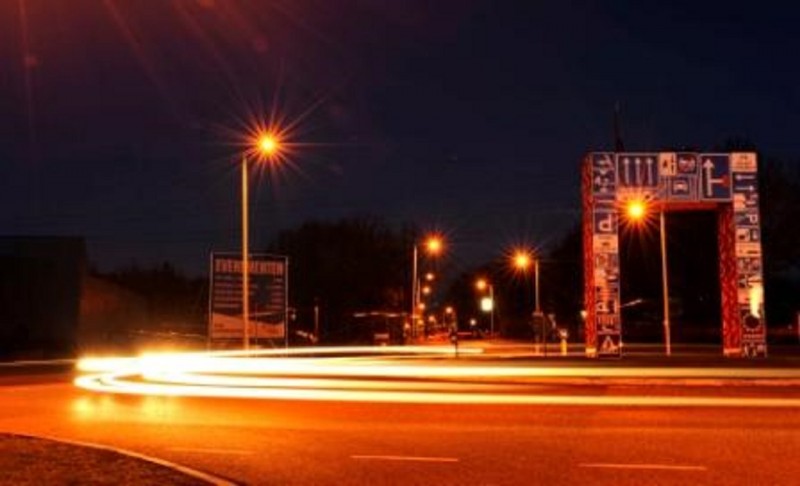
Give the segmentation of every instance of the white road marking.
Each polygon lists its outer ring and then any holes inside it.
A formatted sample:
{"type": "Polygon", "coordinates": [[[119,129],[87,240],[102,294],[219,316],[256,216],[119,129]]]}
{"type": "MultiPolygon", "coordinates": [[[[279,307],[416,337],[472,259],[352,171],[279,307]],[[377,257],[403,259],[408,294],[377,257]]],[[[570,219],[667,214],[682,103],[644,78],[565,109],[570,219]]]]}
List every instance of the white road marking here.
{"type": "Polygon", "coordinates": [[[351,459],[360,460],[373,460],[396,461],[405,461],[428,462],[437,462],[448,463],[459,462],[459,458],[447,457],[436,457],[414,456],[379,455],[350,455],[351,459]]]}
{"type": "Polygon", "coordinates": [[[678,465],[656,464],[627,464],[605,463],[583,463],[578,465],[579,467],[590,468],[623,469],[654,470],[694,471],[707,471],[706,466],[678,465]]]}
{"type": "Polygon", "coordinates": [[[172,447],[167,449],[176,452],[184,452],[206,454],[233,455],[251,455],[254,453],[253,451],[237,449],[228,449],[206,448],[172,447]]]}

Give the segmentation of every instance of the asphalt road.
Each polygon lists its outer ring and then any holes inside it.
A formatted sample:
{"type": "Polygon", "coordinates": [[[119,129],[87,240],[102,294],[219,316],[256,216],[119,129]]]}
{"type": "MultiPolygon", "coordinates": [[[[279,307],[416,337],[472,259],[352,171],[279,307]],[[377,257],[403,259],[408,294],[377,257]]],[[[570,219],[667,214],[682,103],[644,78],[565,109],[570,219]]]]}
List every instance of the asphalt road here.
{"type": "MultiPolygon", "coordinates": [[[[719,407],[627,407],[623,406],[378,404],[361,403],[109,396],[80,390],[65,382],[49,383],[40,376],[28,383],[23,378],[0,385],[0,430],[109,445],[161,458],[247,484],[606,484],[621,485],[662,484],[797,484],[800,477],[800,411],[795,408],[719,407]]],[[[579,387],[526,384],[526,392],[612,396],[640,394],[682,396],[686,391],[681,387],[579,387]]],[[[797,390],[762,388],[736,390],[737,395],[797,396],[797,390]]],[[[712,387],[691,389],[692,396],[730,394],[730,390],[712,387]]]]}

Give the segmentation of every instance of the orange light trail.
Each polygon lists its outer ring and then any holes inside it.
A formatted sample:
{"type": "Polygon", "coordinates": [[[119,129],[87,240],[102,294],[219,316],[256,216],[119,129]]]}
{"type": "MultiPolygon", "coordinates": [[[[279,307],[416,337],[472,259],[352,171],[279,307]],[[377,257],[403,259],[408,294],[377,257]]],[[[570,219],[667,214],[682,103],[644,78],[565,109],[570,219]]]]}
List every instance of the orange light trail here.
{"type": "MultiPolygon", "coordinates": [[[[757,369],[713,369],[615,368],[511,366],[465,361],[443,361],[441,357],[453,354],[451,346],[402,347],[355,347],[161,354],[152,354],[134,358],[87,358],[79,361],[77,369],[88,373],[75,379],[76,386],[96,392],[133,395],[370,402],[416,403],[610,405],[641,406],[800,406],[800,399],[788,398],[640,396],[543,395],[520,387],[519,378],[568,378],[590,384],[599,377],[634,380],[672,377],[701,378],[711,381],[726,378],[745,379],[762,376],[757,369]]],[[[769,370],[772,378],[800,379],[800,371],[789,369],[769,370]]],[[[481,348],[468,348],[458,351],[474,358],[482,355],[481,348]]]]}

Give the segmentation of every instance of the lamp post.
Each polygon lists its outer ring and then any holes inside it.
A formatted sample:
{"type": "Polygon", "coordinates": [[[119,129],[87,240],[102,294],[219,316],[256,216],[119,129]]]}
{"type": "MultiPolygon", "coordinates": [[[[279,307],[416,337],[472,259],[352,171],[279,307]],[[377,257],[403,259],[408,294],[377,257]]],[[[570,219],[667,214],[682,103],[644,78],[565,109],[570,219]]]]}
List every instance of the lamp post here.
{"type": "MultiPolygon", "coordinates": [[[[249,213],[249,181],[248,154],[243,153],[241,163],[241,182],[242,228],[241,242],[242,248],[242,300],[243,322],[243,349],[248,350],[250,345],[249,324],[249,213]]],[[[270,159],[277,154],[280,148],[278,140],[272,134],[262,134],[258,139],[253,150],[263,158],[270,159]]]]}
{"type": "Polygon", "coordinates": [[[476,288],[481,291],[482,291],[488,288],[489,294],[489,299],[490,307],[488,311],[490,315],[490,336],[493,337],[494,335],[494,310],[495,306],[494,291],[493,284],[487,282],[485,279],[482,278],[477,280],[476,284],[476,288]]]}
{"type": "MultiPolygon", "coordinates": [[[[667,260],[666,235],[665,212],[663,206],[659,212],[659,224],[662,277],[663,321],[665,348],[665,354],[671,357],[671,331],[670,327],[668,269],[667,260]]],[[[648,204],[644,201],[638,199],[627,202],[626,211],[629,220],[635,223],[640,223],[646,218],[649,209],[648,204]]]]}
{"type": "Polygon", "coordinates": [[[249,350],[249,306],[249,221],[248,202],[249,198],[248,189],[248,169],[247,156],[245,153],[242,157],[241,168],[242,166],[241,179],[242,211],[242,234],[241,238],[242,250],[242,301],[243,323],[243,350],[249,350]]]}
{"type": "Polygon", "coordinates": [[[665,352],[667,356],[671,356],[671,336],[670,323],[669,300],[668,277],[666,238],[665,211],[662,209],[660,212],[660,236],[661,254],[662,276],[663,308],[664,322],[663,320],[665,343],[665,352]]]}
{"type": "MultiPolygon", "coordinates": [[[[411,319],[411,332],[412,336],[416,336],[417,332],[416,326],[417,320],[417,313],[419,306],[419,301],[420,283],[418,277],[418,269],[419,251],[418,244],[415,240],[413,247],[412,256],[411,309],[410,317],[411,319]]],[[[427,254],[435,256],[442,252],[443,244],[441,237],[434,235],[426,238],[424,242],[424,248],[427,254]]]]}
{"type": "Polygon", "coordinates": [[[518,250],[514,255],[513,261],[516,268],[525,272],[532,262],[534,266],[534,301],[535,313],[540,313],[539,280],[539,259],[531,255],[531,252],[524,250],[518,250]]]}
{"type": "Polygon", "coordinates": [[[534,269],[534,319],[539,319],[541,323],[541,331],[544,355],[547,356],[547,348],[545,320],[542,315],[540,307],[539,282],[539,259],[528,250],[517,250],[513,255],[513,265],[522,272],[526,272],[532,262],[534,269]]]}
{"type": "Polygon", "coordinates": [[[441,327],[453,326],[457,329],[458,327],[457,318],[454,307],[448,305],[445,307],[443,321],[443,326],[441,327]]]}

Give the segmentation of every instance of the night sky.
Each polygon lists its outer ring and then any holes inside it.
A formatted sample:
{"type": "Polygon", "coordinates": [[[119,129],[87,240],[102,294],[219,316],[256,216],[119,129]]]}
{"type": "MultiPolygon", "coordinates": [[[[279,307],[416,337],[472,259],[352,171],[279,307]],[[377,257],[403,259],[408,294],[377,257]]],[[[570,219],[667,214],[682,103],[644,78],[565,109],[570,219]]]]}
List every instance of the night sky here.
{"type": "Polygon", "coordinates": [[[580,218],[578,162],[587,151],[613,148],[613,110],[619,103],[626,150],[655,150],[682,147],[711,150],[733,136],[747,138],[769,155],[792,158],[800,154],[799,9],[792,3],[732,1],[712,7],[703,2],[602,1],[231,0],[0,0],[0,233],[86,236],[90,260],[103,271],[135,262],[146,266],[168,260],[191,274],[205,273],[210,250],[237,250],[239,243],[239,165],[244,129],[259,119],[275,118],[290,126],[290,164],[252,179],[252,246],[263,247],[277,232],[310,220],[374,214],[393,224],[410,223],[448,233],[454,260],[469,266],[494,257],[514,242],[551,246],[580,218]]]}

